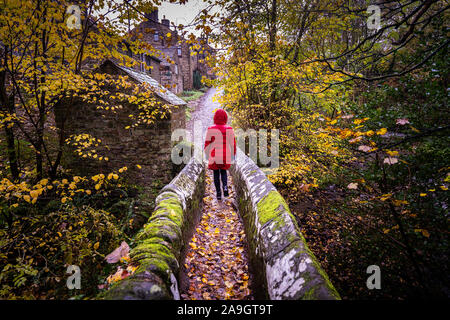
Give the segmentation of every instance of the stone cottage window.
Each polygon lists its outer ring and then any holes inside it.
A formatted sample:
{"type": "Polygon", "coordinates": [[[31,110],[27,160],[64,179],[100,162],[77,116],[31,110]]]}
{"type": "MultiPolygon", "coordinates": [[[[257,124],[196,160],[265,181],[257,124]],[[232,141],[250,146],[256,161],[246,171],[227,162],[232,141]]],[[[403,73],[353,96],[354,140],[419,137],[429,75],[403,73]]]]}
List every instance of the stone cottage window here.
{"type": "Polygon", "coordinates": [[[182,55],[182,51],[181,47],[178,47],[177,50],[178,56],[181,57],[182,55]]]}
{"type": "MultiPolygon", "coordinates": [[[[145,55],[145,61],[148,67],[151,67],[151,57],[149,55],[145,55]]],[[[146,71],[151,74],[152,73],[152,69],[151,68],[146,71]]]]}
{"type": "Polygon", "coordinates": [[[159,41],[159,32],[157,31],[155,31],[154,36],[154,41],[159,41]]]}

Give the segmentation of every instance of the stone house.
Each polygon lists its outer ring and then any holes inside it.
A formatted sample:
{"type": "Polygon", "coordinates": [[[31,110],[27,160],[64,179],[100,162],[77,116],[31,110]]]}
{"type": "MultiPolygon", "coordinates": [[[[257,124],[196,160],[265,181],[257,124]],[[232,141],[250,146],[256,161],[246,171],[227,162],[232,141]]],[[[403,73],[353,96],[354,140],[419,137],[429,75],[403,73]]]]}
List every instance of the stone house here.
{"type": "MultiPolygon", "coordinates": [[[[82,175],[112,172],[124,166],[128,167],[126,174],[127,180],[135,184],[151,185],[157,181],[157,185],[169,183],[174,174],[176,169],[171,160],[171,133],[178,128],[185,128],[185,111],[186,103],[170,91],[164,88],[147,73],[125,67],[112,60],[106,60],[94,71],[114,75],[128,76],[133,83],[140,85],[145,82],[154,93],[158,101],[171,106],[171,115],[158,120],[152,125],[141,124],[135,128],[125,129],[130,123],[129,115],[138,109],[136,105],[126,104],[114,113],[98,110],[95,105],[91,105],[81,101],[74,101],[70,104],[62,103],[55,109],[56,121],[58,128],[64,128],[65,138],[75,134],[87,133],[103,142],[96,148],[98,153],[108,157],[109,161],[99,161],[95,159],[86,159],[77,157],[65,159],[64,166],[82,175]],[[71,110],[67,110],[70,105],[71,110]]],[[[107,88],[112,95],[118,91],[114,88],[107,88]]]]}
{"type": "MultiPolygon", "coordinates": [[[[164,17],[159,22],[158,11],[157,9],[147,15],[147,21],[142,22],[141,24],[131,31],[131,35],[142,34],[142,39],[161,52],[160,61],[160,83],[175,93],[194,89],[194,80],[195,74],[209,78],[215,78],[211,68],[202,61],[205,57],[206,53],[210,54],[214,54],[214,49],[208,45],[206,38],[198,38],[199,45],[195,46],[189,44],[184,38],[179,35],[177,31],[171,28],[169,20],[164,17]]],[[[144,62],[148,61],[147,54],[140,57],[133,57],[137,60],[144,62]]]]}

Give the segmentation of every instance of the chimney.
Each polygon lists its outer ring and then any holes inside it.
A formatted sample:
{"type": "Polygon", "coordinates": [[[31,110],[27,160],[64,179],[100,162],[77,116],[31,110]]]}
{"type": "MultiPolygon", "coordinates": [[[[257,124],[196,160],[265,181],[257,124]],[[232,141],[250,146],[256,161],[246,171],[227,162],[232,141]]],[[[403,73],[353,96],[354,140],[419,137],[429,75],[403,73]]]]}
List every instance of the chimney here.
{"type": "Polygon", "coordinates": [[[149,13],[151,14],[148,14],[148,19],[155,22],[158,22],[158,9],[154,9],[154,10],[149,13]]]}
{"type": "Polygon", "coordinates": [[[170,21],[167,19],[166,18],[164,14],[162,21],[161,19],[161,22],[162,24],[167,27],[170,28],[170,21]]]}

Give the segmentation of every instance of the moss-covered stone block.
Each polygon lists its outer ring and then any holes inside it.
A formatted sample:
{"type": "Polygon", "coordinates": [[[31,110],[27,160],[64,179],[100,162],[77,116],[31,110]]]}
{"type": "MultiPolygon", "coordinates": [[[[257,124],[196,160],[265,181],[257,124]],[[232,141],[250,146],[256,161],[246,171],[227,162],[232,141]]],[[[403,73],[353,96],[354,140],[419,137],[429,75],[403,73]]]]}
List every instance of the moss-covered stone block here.
{"type": "Polygon", "coordinates": [[[156,243],[152,243],[145,241],[130,251],[130,258],[141,265],[144,265],[146,260],[150,259],[154,259],[159,260],[164,263],[168,265],[171,270],[175,273],[177,273],[179,268],[179,264],[177,258],[173,253],[170,248],[162,244],[156,243]]]}
{"type": "Polygon", "coordinates": [[[174,298],[168,289],[165,283],[160,277],[153,273],[146,271],[144,272],[138,273],[123,280],[118,283],[105,293],[103,294],[101,298],[107,300],[170,300],[174,298]]]}
{"type": "Polygon", "coordinates": [[[338,294],[312,252],[307,247],[306,242],[301,233],[295,218],[290,211],[286,202],[254,162],[245,155],[242,151],[238,150],[235,164],[230,168],[239,201],[238,203],[239,213],[243,219],[247,236],[250,258],[253,269],[258,271],[256,278],[259,283],[257,285],[261,290],[265,290],[269,299],[340,299],[338,294]]]}
{"type": "Polygon", "coordinates": [[[145,226],[143,230],[140,231],[136,237],[136,240],[139,241],[154,237],[161,238],[170,243],[174,250],[180,250],[183,244],[183,241],[180,233],[181,233],[180,229],[174,224],[173,225],[162,223],[154,224],[156,223],[152,223],[145,226]]]}
{"type": "Polygon", "coordinates": [[[340,299],[339,295],[331,283],[328,277],[319,264],[317,260],[312,253],[307,249],[307,244],[300,240],[292,243],[269,260],[266,264],[266,274],[269,292],[271,299],[280,300],[314,299],[325,300],[331,300],[340,299]]]}
{"type": "Polygon", "coordinates": [[[135,237],[135,246],[130,252],[130,259],[139,266],[134,275],[119,282],[99,298],[106,299],[147,299],[151,300],[164,299],[179,299],[178,284],[177,278],[185,239],[189,238],[193,227],[193,222],[200,212],[200,205],[204,190],[204,164],[192,159],[175,178],[161,190],[155,201],[156,206],[147,223],[135,237]]]}

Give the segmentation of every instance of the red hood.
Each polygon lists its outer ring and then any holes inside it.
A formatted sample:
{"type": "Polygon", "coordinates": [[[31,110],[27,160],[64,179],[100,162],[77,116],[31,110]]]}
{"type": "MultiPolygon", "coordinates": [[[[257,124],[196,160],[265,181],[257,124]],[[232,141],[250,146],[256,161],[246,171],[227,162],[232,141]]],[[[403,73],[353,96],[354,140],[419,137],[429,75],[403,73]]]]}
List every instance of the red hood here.
{"type": "Polygon", "coordinates": [[[227,122],[228,117],[226,112],[222,109],[219,109],[215,112],[214,117],[214,124],[219,125],[225,125],[227,122]]]}

